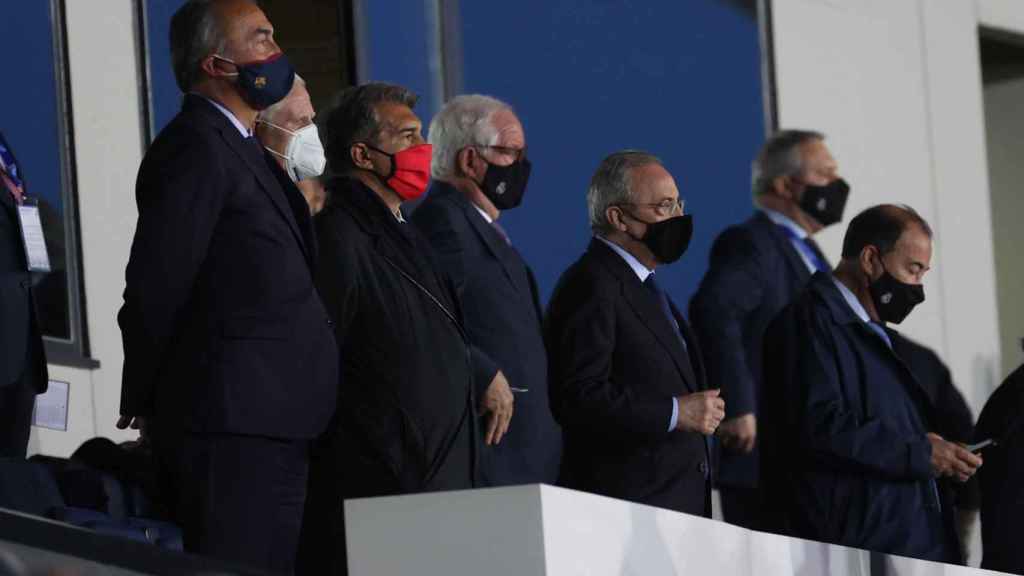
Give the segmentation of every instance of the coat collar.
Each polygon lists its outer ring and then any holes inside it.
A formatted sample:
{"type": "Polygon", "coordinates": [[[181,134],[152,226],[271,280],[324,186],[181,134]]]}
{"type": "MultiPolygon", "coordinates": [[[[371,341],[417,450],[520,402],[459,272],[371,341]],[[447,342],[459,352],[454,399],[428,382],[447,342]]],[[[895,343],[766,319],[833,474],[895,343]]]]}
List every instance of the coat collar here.
{"type": "Polygon", "coordinates": [[[863,324],[861,318],[852,310],[839,290],[833,283],[831,274],[819,271],[814,274],[808,284],[808,290],[815,294],[826,306],[835,322],[842,325],[855,324],[863,324]]]}
{"type": "Polygon", "coordinates": [[[261,188],[286,221],[309,262],[312,258],[312,254],[299,227],[295,213],[286,196],[289,191],[277,181],[269,164],[272,160],[267,158],[262,149],[257,150],[252,144],[244,139],[234,124],[208,100],[200,95],[188,94],[184,99],[182,111],[184,115],[191,116],[215,129],[230,149],[238,156],[254,175],[261,188]]]}
{"type": "Polygon", "coordinates": [[[430,197],[436,197],[438,201],[446,201],[451,203],[459,209],[466,219],[470,227],[492,255],[500,264],[509,281],[517,292],[528,293],[529,287],[520,285],[508,261],[508,253],[511,249],[501,237],[492,224],[488,223],[466,196],[451,184],[441,181],[434,181],[431,186],[430,197]]]}
{"type": "Polygon", "coordinates": [[[798,278],[801,283],[806,283],[811,276],[805,263],[785,232],[762,211],[758,210],[751,220],[756,225],[762,227],[771,239],[776,250],[781,253],[791,272],[798,278]]]}
{"type": "Polygon", "coordinates": [[[674,328],[658,303],[624,259],[598,238],[593,238],[586,252],[593,257],[618,280],[623,295],[630,306],[671,356],[687,388],[692,392],[698,391],[700,385],[694,370],[698,368],[692,359],[699,355],[695,340],[689,332],[685,321],[673,305],[672,310],[680,327],[680,331],[691,353],[687,354],[680,343],[674,328]]]}

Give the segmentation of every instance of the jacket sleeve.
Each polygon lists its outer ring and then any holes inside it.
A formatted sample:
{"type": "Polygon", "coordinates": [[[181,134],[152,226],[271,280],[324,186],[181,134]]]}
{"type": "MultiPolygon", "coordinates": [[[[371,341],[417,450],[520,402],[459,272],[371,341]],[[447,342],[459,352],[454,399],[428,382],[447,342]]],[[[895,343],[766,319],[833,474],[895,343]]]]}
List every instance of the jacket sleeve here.
{"type": "Polygon", "coordinates": [[[836,362],[837,354],[835,341],[826,321],[812,309],[802,306],[796,308],[797,338],[793,343],[799,399],[797,410],[799,442],[804,445],[810,457],[833,468],[854,473],[872,473],[896,480],[925,480],[933,477],[931,466],[931,444],[924,434],[917,435],[898,430],[882,419],[861,417],[849,404],[842,391],[841,378],[836,362]]]}
{"type": "MultiPolygon", "coordinates": [[[[461,302],[464,296],[466,281],[466,272],[465,251],[458,234],[451,223],[449,214],[441,208],[431,204],[423,204],[414,212],[413,221],[427,238],[438,264],[447,277],[453,288],[455,295],[459,300],[459,309],[462,309],[461,302]]],[[[482,349],[471,343],[470,352],[473,371],[474,390],[476,399],[481,399],[501,367],[482,349]]]]}
{"type": "Polygon", "coordinates": [[[616,304],[612,295],[601,295],[593,290],[581,290],[573,294],[555,295],[565,307],[566,317],[557,319],[552,312],[560,308],[556,299],[549,310],[546,334],[549,363],[552,412],[564,429],[615,437],[626,435],[647,439],[659,439],[669,433],[668,424],[672,416],[673,397],[650,394],[639,394],[632,387],[612,380],[612,361],[616,354],[616,304]]]}
{"type": "Polygon", "coordinates": [[[760,307],[762,299],[764,280],[761,265],[761,257],[748,232],[739,228],[733,228],[724,232],[716,241],[711,253],[709,269],[691,303],[691,322],[700,342],[705,361],[709,388],[721,388],[723,398],[726,402],[727,417],[732,418],[755,412],[757,404],[754,371],[761,368],[749,366],[743,336],[743,327],[748,316],[760,307]]]}
{"type": "Polygon", "coordinates": [[[169,345],[191,293],[227,197],[234,184],[229,181],[215,152],[207,141],[197,138],[181,139],[177,147],[166,150],[161,165],[143,165],[137,183],[136,192],[139,215],[126,272],[124,303],[118,317],[124,342],[125,360],[122,378],[121,413],[133,416],[152,415],[154,389],[167,358],[169,345]]]}

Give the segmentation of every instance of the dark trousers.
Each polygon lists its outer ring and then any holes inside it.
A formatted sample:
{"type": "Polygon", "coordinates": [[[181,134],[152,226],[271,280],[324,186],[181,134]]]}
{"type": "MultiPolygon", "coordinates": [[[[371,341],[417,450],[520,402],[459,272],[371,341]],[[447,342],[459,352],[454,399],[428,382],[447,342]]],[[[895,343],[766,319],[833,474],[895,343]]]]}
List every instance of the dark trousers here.
{"type": "Polygon", "coordinates": [[[763,516],[763,505],[761,493],[759,488],[719,486],[723,518],[727,523],[755,530],[766,530],[763,516]]]}
{"type": "Polygon", "coordinates": [[[22,459],[26,457],[36,393],[34,386],[23,376],[20,380],[5,386],[0,387],[0,457],[22,459]]]}
{"type": "Polygon", "coordinates": [[[166,471],[164,492],[171,502],[172,515],[183,528],[185,550],[189,552],[279,573],[292,574],[305,503],[309,461],[309,442],[223,434],[169,434],[157,432],[153,443],[162,468],[166,471]]]}

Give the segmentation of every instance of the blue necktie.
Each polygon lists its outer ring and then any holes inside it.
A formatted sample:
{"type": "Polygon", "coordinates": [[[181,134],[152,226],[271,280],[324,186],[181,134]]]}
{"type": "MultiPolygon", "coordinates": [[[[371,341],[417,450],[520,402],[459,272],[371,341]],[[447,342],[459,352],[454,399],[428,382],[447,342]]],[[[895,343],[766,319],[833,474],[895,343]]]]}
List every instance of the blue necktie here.
{"type": "Polygon", "coordinates": [[[778,225],[786,235],[795,243],[798,250],[809,260],[816,271],[822,271],[829,272],[830,268],[824,259],[816,243],[808,236],[802,238],[787,226],[778,225]]]}

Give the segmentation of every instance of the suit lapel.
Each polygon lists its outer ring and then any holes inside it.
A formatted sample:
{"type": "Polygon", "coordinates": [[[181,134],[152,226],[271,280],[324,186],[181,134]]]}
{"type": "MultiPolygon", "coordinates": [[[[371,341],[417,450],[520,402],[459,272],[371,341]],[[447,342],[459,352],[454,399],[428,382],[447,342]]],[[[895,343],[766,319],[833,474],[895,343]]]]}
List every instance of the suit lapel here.
{"type": "Polygon", "coordinates": [[[760,211],[756,217],[761,219],[768,228],[768,232],[772,238],[787,264],[791,272],[798,278],[801,285],[805,284],[809,279],[811,274],[806,265],[787,235],[773,222],[760,211]]]}
{"type": "Polygon", "coordinates": [[[308,260],[312,257],[308,250],[292,209],[284,195],[285,191],[275,179],[264,153],[245,141],[234,125],[218,110],[199,96],[189,95],[186,99],[186,106],[192,106],[214,124],[229,147],[245,164],[254,175],[261,188],[285,220],[308,260]]]}
{"type": "Polygon", "coordinates": [[[619,280],[626,300],[645,326],[650,330],[672,358],[688,390],[696,391],[695,377],[692,368],[678,336],[663,312],[660,305],[625,261],[601,241],[595,238],[591,243],[589,250],[594,252],[619,280]]]}
{"type": "Polygon", "coordinates": [[[514,249],[505,242],[491,224],[487,223],[472,204],[453,189],[453,193],[458,195],[458,201],[463,212],[471,227],[492,255],[500,264],[505,274],[515,290],[521,294],[526,294],[529,288],[523,284],[519,275],[512,269],[510,260],[514,249]]]}

